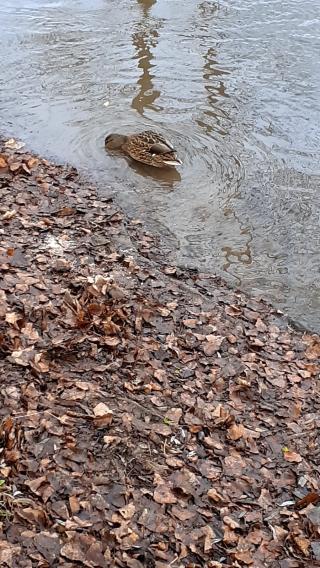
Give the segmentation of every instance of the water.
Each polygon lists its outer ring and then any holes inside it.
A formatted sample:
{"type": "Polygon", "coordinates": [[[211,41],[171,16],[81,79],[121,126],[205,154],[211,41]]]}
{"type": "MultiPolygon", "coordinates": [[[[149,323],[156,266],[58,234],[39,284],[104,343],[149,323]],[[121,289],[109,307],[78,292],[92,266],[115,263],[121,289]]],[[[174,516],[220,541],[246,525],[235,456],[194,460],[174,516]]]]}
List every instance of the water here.
{"type": "Polygon", "coordinates": [[[2,80],[0,84],[1,131],[21,137],[35,150],[63,161],[69,161],[98,180],[102,190],[113,188],[122,207],[162,235],[174,250],[179,263],[222,274],[232,283],[252,293],[265,296],[309,328],[320,330],[320,231],[320,182],[319,159],[320,135],[320,3],[316,0],[224,0],[220,2],[190,0],[95,0],[2,0],[0,8],[0,41],[2,57],[2,80]],[[177,171],[163,172],[106,155],[103,143],[105,135],[112,131],[133,132],[145,129],[158,129],[171,139],[184,163],[177,171]]]}

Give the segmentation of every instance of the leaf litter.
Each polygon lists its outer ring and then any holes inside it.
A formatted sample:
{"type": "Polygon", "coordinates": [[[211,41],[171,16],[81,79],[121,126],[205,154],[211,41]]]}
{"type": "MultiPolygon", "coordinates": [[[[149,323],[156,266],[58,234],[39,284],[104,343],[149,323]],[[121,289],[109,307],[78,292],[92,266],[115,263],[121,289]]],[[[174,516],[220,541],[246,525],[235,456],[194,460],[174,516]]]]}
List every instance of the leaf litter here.
{"type": "Polygon", "coordinates": [[[279,312],[264,302],[229,289],[221,279],[192,270],[175,268],[171,253],[137,221],[127,219],[111,196],[102,193],[70,167],[60,167],[29,153],[13,139],[0,144],[1,237],[0,344],[1,385],[0,398],[0,565],[12,567],[148,567],[279,567],[320,566],[319,441],[319,369],[320,343],[318,335],[294,330],[279,312]]]}

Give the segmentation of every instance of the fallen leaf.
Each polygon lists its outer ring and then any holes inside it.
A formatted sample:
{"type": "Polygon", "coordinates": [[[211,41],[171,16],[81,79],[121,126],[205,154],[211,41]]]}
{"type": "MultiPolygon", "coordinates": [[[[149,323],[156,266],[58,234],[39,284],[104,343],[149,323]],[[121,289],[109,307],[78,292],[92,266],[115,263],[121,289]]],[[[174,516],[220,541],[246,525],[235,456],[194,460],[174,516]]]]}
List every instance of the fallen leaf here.
{"type": "Polygon", "coordinates": [[[113,417],[113,412],[107,405],[103,403],[98,403],[93,410],[94,416],[94,423],[97,428],[104,428],[112,423],[113,417]]]}
{"type": "Polygon", "coordinates": [[[7,211],[2,215],[2,219],[3,221],[7,221],[10,220],[16,216],[17,212],[15,209],[14,210],[8,211],[7,211]]]}
{"type": "Polygon", "coordinates": [[[179,422],[183,414],[183,412],[181,408],[172,408],[166,412],[165,416],[165,420],[169,420],[169,424],[172,423],[176,425],[180,423],[179,422]]]}
{"type": "Polygon", "coordinates": [[[118,510],[120,511],[119,512],[123,518],[127,520],[132,518],[134,516],[136,509],[135,505],[132,503],[130,503],[127,505],[118,510]]]}
{"type": "Polygon", "coordinates": [[[234,558],[239,561],[247,565],[251,565],[255,562],[254,561],[250,552],[248,551],[238,551],[234,554],[234,558]]]}
{"type": "Polygon", "coordinates": [[[214,502],[218,502],[223,500],[222,496],[219,493],[216,489],[212,488],[210,489],[209,489],[207,494],[209,498],[213,500],[214,502]]]}
{"type": "Polygon", "coordinates": [[[309,554],[310,545],[310,541],[308,539],[300,537],[296,537],[295,535],[294,540],[294,541],[297,546],[302,553],[306,556],[310,555],[309,554]]]}
{"type": "Polygon", "coordinates": [[[227,516],[225,516],[224,518],[223,516],[223,521],[225,525],[226,525],[233,530],[238,529],[240,529],[240,525],[236,520],[231,517],[227,516]]]}
{"type": "Polygon", "coordinates": [[[236,441],[237,440],[244,436],[245,432],[245,429],[243,425],[239,424],[232,424],[230,428],[228,430],[228,435],[229,439],[236,441]]]}
{"type": "Polygon", "coordinates": [[[299,463],[303,460],[302,459],[301,455],[293,451],[288,450],[283,452],[284,458],[286,461],[295,463],[299,463]]]}
{"type": "Polygon", "coordinates": [[[314,506],[310,505],[311,508],[306,511],[308,512],[305,513],[309,520],[316,526],[320,528],[320,506],[314,506]]]}
{"type": "Polygon", "coordinates": [[[14,150],[18,150],[24,147],[26,145],[23,143],[18,141],[13,138],[12,138],[8,140],[7,140],[4,145],[7,148],[14,150]]]}
{"type": "Polygon", "coordinates": [[[160,504],[173,504],[177,502],[177,499],[171,490],[167,485],[161,484],[163,485],[158,485],[155,489],[153,495],[155,501],[160,504]]]}
{"type": "Polygon", "coordinates": [[[313,504],[317,504],[320,500],[320,494],[316,492],[310,492],[302,498],[297,501],[296,501],[295,505],[296,509],[301,509],[312,503],[313,504]]]}
{"type": "Polygon", "coordinates": [[[179,507],[175,506],[173,506],[171,510],[171,514],[172,514],[179,519],[179,520],[184,522],[195,517],[196,516],[196,512],[195,511],[191,511],[188,509],[183,509],[179,507]]]}
{"type": "Polygon", "coordinates": [[[203,344],[203,350],[204,352],[207,356],[211,356],[219,350],[224,339],[224,337],[212,335],[207,335],[206,337],[207,341],[203,344]]]}
{"type": "Polygon", "coordinates": [[[106,445],[109,446],[113,444],[116,445],[120,443],[121,441],[121,437],[119,436],[107,436],[107,435],[103,437],[103,440],[106,445]]]}
{"type": "Polygon", "coordinates": [[[50,564],[52,564],[59,559],[61,546],[59,537],[57,533],[52,533],[44,531],[35,535],[34,539],[34,543],[37,549],[47,561],[50,564]]]}
{"type": "Polygon", "coordinates": [[[182,321],[185,327],[193,329],[197,327],[198,323],[198,320],[194,319],[186,319],[182,321]]]}
{"type": "Polygon", "coordinates": [[[0,540],[0,562],[1,566],[6,566],[10,567],[14,565],[14,557],[16,556],[20,556],[21,550],[21,546],[12,544],[6,541],[2,540],[0,540]]]}
{"type": "Polygon", "coordinates": [[[42,494],[38,492],[38,490],[42,484],[43,484],[47,482],[47,478],[44,476],[42,476],[33,480],[29,480],[25,481],[25,485],[26,485],[30,488],[32,492],[38,495],[42,494]]]}

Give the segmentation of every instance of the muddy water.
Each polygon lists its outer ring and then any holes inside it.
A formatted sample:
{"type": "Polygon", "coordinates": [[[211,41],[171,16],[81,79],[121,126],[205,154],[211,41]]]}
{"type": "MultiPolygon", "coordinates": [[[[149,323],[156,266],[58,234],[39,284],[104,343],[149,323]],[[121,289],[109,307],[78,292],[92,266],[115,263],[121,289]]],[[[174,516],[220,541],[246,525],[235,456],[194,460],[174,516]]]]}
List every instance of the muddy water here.
{"type": "Polygon", "coordinates": [[[22,137],[36,150],[61,160],[66,160],[96,176],[103,189],[114,188],[121,203],[130,213],[144,220],[152,230],[157,230],[176,252],[178,262],[222,274],[232,283],[251,292],[264,295],[308,327],[320,330],[320,231],[320,184],[319,157],[320,135],[320,42],[319,3],[312,0],[224,0],[220,2],[193,0],[56,0],[2,0],[0,7],[0,41],[2,58],[0,92],[1,130],[22,137]],[[163,173],[106,155],[103,145],[104,136],[111,131],[138,131],[146,128],[159,129],[172,140],[184,162],[180,170],[163,173]]]}

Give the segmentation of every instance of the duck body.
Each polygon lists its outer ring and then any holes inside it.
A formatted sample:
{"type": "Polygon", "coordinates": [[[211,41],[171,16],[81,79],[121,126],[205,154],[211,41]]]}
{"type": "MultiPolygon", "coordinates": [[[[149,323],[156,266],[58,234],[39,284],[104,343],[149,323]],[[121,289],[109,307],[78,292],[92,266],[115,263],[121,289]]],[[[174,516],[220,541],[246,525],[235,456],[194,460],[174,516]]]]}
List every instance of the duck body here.
{"type": "Polygon", "coordinates": [[[126,136],[113,133],[106,137],[105,142],[106,148],[110,150],[120,150],[136,161],[152,166],[160,168],[179,165],[183,162],[177,158],[176,152],[171,143],[166,140],[163,136],[156,132],[152,131],[145,131],[141,133],[126,136]]]}

